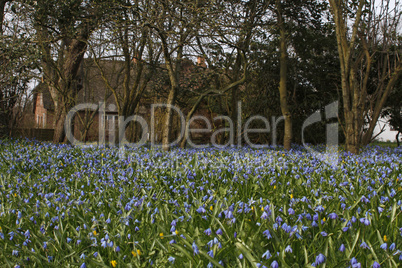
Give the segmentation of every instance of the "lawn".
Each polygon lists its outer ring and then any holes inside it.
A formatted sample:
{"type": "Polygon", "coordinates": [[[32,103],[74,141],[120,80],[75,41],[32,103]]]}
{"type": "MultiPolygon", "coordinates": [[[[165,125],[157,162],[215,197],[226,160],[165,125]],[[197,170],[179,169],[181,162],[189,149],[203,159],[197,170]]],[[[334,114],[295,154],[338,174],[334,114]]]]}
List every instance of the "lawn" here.
{"type": "Polygon", "coordinates": [[[362,155],[356,156],[340,152],[338,166],[329,166],[319,160],[318,156],[299,147],[287,153],[276,147],[258,150],[243,148],[188,150],[175,149],[167,153],[148,147],[128,149],[89,147],[84,148],[23,141],[2,141],[0,146],[0,263],[2,267],[122,267],[275,267],[397,267],[402,259],[402,149],[373,146],[363,149],[362,155]]]}

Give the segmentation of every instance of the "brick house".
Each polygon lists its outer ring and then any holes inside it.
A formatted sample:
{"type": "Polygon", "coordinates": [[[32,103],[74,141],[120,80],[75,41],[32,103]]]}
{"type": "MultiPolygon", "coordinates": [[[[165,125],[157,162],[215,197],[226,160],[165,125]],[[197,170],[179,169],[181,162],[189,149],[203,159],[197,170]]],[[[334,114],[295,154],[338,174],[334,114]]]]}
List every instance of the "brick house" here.
{"type": "MultiPolygon", "coordinates": [[[[103,115],[104,119],[106,140],[109,140],[111,135],[115,135],[118,124],[118,112],[114,108],[116,104],[114,96],[110,92],[101,76],[99,69],[94,63],[92,59],[84,59],[78,74],[76,86],[80,88],[76,101],[76,104],[88,103],[97,104],[104,101],[106,109],[103,115]]],[[[54,111],[54,104],[46,84],[41,83],[34,89],[33,100],[33,109],[36,128],[47,129],[53,129],[54,111]]],[[[99,140],[99,122],[100,116],[99,112],[87,111],[80,111],[75,118],[74,123],[74,136],[77,140],[88,141],[95,141],[99,140]],[[84,134],[86,127],[88,131],[84,134]],[[87,128],[89,123],[91,127],[87,128]]],[[[150,124],[151,120],[150,115],[151,103],[163,103],[163,97],[158,96],[150,89],[155,86],[162,87],[168,87],[168,81],[161,80],[160,77],[156,77],[154,83],[150,83],[148,88],[137,109],[136,114],[141,116],[150,124]]],[[[123,81],[123,74],[121,76],[122,62],[112,61],[102,61],[100,64],[104,70],[108,70],[105,73],[112,85],[121,90],[119,86],[123,81]]],[[[191,76],[194,72],[195,68],[207,70],[205,61],[199,57],[196,64],[189,60],[183,60],[183,69],[186,76],[191,76]]],[[[163,120],[156,119],[155,134],[155,138],[157,142],[162,138],[161,128],[163,120]]],[[[205,108],[200,108],[195,115],[202,115],[210,118],[211,122],[213,116],[209,110],[205,108]]],[[[206,127],[204,122],[197,120],[190,125],[192,129],[206,127]]],[[[211,135],[207,133],[203,134],[193,134],[194,138],[199,140],[203,139],[207,141],[211,135]]],[[[175,127],[179,124],[179,120],[175,120],[173,138],[181,132],[175,127]]],[[[185,112],[190,109],[183,102],[179,107],[185,112]]],[[[134,129],[134,136],[139,137],[141,133],[139,129],[134,129]]]]}

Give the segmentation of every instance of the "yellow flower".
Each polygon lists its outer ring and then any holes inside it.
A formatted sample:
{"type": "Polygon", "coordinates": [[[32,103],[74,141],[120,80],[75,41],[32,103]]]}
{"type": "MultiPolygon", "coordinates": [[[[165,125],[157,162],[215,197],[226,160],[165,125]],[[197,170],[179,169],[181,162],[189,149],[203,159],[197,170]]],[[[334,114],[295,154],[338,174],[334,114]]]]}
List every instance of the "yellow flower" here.
{"type": "Polygon", "coordinates": [[[254,207],[252,207],[251,210],[254,211],[254,207]]]}
{"type": "Polygon", "coordinates": [[[293,199],[293,194],[292,195],[291,193],[290,198],[293,199]]]}
{"type": "Polygon", "coordinates": [[[264,207],[261,207],[261,211],[264,211],[264,207]]]}
{"type": "Polygon", "coordinates": [[[326,220],[325,216],[323,219],[324,223],[326,220]]]}
{"type": "Polygon", "coordinates": [[[138,248],[136,252],[134,251],[131,252],[134,257],[138,256],[136,255],[140,256],[141,254],[141,252],[138,248]]]}
{"type": "Polygon", "coordinates": [[[101,157],[104,157],[104,154],[102,152],[101,157]]]}
{"type": "Polygon", "coordinates": [[[276,185],[274,185],[274,189],[276,189],[276,185]]]}
{"type": "Polygon", "coordinates": [[[211,212],[213,210],[213,206],[211,204],[210,208],[211,212]]]}
{"type": "Polygon", "coordinates": [[[95,231],[94,229],[93,233],[96,237],[97,234],[96,229],[95,231]]]}
{"type": "Polygon", "coordinates": [[[161,233],[158,235],[162,238],[160,239],[163,239],[164,234],[162,233],[161,233]]]}
{"type": "Polygon", "coordinates": [[[112,267],[116,267],[117,265],[117,261],[113,260],[111,262],[112,267]]]}
{"type": "Polygon", "coordinates": [[[14,197],[17,197],[17,193],[14,193],[14,197]]]}
{"type": "Polygon", "coordinates": [[[176,235],[178,235],[178,231],[176,229],[175,231],[176,235]]]}
{"type": "Polygon", "coordinates": [[[387,236],[385,234],[383,238],[384,242],[387,242],[387,236]]]}

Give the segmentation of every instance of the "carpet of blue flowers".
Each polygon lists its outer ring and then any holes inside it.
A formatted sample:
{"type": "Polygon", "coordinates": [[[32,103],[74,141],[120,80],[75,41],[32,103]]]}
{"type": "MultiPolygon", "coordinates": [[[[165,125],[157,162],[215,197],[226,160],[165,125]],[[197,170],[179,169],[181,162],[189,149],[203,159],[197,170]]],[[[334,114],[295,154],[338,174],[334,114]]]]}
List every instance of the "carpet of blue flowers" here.
{"type": "Polygon", "coordinates": [[[402,262],[402,150],[374,147],[364,149],[361,155],[355,156],[340,152],[338,168],[330,167],[319,161],[316,156],[301,148],[286,152],[278,148],[258,150],[246,149],[219,149],[185,150],[175,149],[167,153],[147,147],[128,149],[90,147],[84,148],[23,141],[2,141],[0,145],[0,265],[11,267],[145,267],[307,267],[396,267],[402,262]]]}

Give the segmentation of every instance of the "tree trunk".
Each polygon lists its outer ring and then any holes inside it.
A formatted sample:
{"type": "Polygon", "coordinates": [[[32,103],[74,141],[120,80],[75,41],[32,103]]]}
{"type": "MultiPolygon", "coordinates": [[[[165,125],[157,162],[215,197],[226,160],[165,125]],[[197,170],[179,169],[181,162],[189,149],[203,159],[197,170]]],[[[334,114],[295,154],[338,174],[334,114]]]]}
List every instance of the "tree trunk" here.
{"type": "Polygon", "coordinates": [[[56,115],[54,123],[54,131],[53,142],[56,143],[60,143],[64,141],[65,134],[64,125],[66,117],[66,111],[64,107],[60,107],[61,111],[56,112],[57,115],[56,115]]]}
{"type": "Polygon", "coordinates": [[[280,3],[277,2],[278,16],[280,32],[280,81],[279,85],[280,101],[281,110],[284,117],[284,140],[283,144],[285,150],[291,150],[292,134],[292,119],[290,111],[288,106],[287,95],[287,50],[286,35],[286,31],[284,23],[281,12],[280,3]]]}
{"type": "Polygon", "coordinates": [[[180,147],[183,148],[185,148],[186,144],[190,134],[189,131],[189,125],[188,123],[200,105],[202,100],[204,96],[203,94],[197,101],[188,114],[187,114],[185,123],[186,123],[185,127],[185,131],[183,139],[181,141],[180,147]]]}
{"type": "MultiPolygon", "coordinates": [[[[170,149],[170,142],[171,132],[173,117],[173,109],[169,107],[167,107],[165,113],[165,119],[164,126],[162,132],[162,147],[164,151],[169,151],[170,149]]],[[[168,106],[172,106],[171,107],[175,105],[177,90],[177,86],[172,84],[169,94],[167,102],[168,106]]]]}

